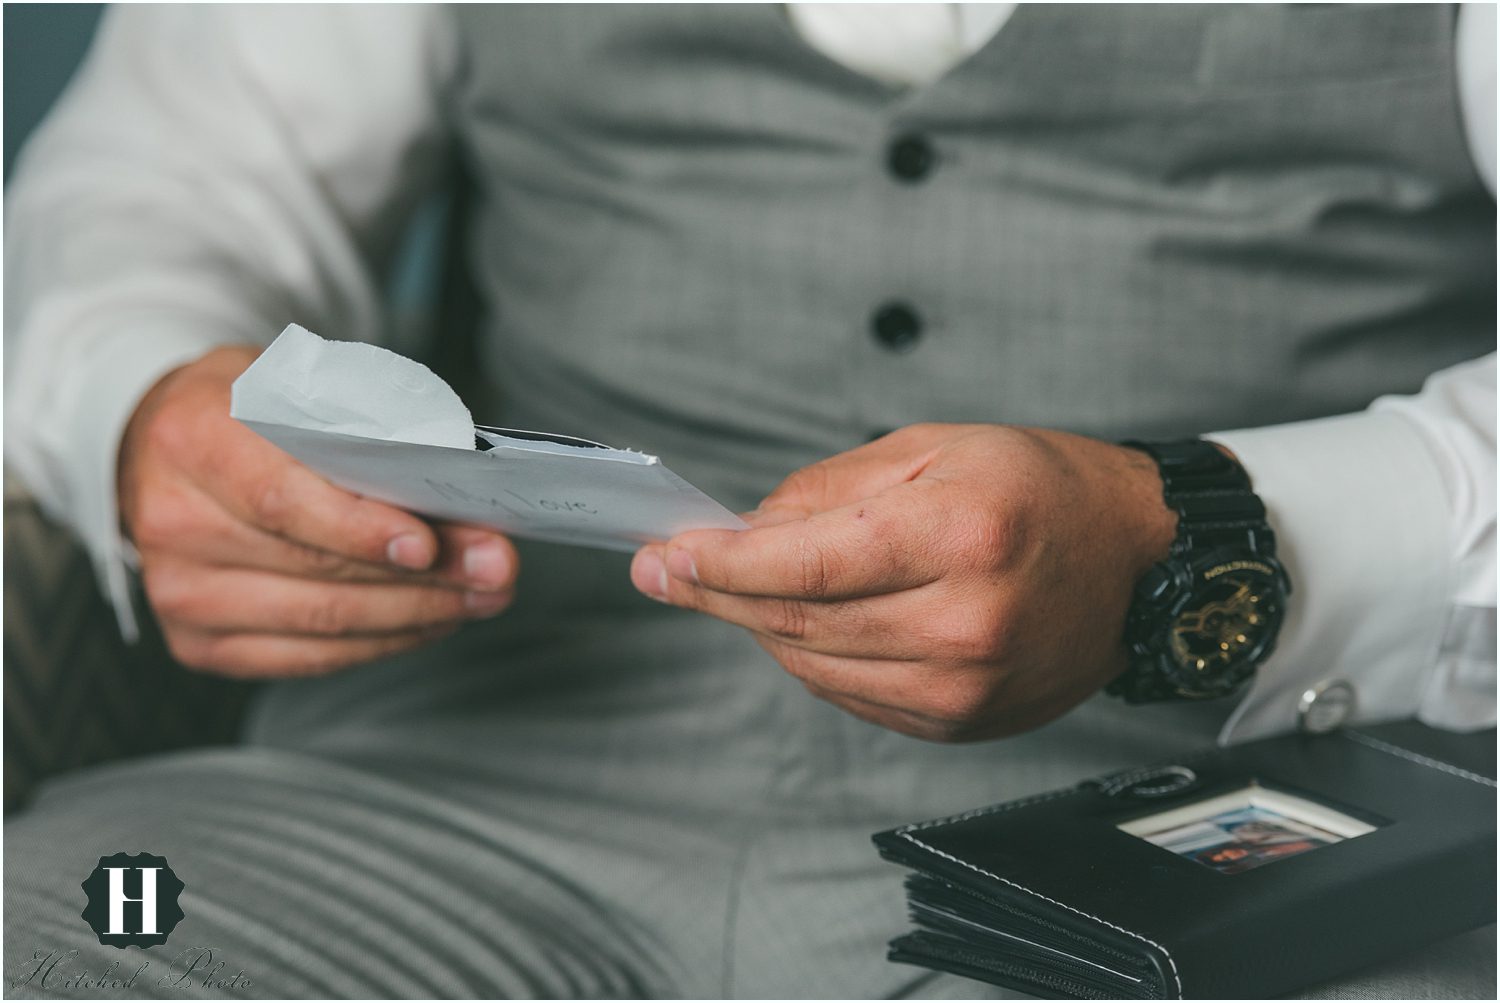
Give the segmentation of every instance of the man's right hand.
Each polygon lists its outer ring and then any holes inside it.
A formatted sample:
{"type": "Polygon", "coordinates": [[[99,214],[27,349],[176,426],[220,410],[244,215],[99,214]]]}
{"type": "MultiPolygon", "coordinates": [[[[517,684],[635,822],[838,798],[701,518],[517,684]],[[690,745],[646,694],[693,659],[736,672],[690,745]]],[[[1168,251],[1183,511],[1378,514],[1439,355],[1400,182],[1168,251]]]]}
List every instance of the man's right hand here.
{"type": "Polygon", "coordinates": [[[260,352],[252,347],[225,347],[170,373],[149,391],[128,423],[119,454],[118,493],[123,527],[139,552],[145,589],[174,657],[191,667],[247,678],[317,674],[407,649],[449,633],[466,620],[494,615],[510,603],[519,559],[509,540],[489,529],[426,521],[406,511],[339,489],[229,417],[230,385],[260,352]]]}

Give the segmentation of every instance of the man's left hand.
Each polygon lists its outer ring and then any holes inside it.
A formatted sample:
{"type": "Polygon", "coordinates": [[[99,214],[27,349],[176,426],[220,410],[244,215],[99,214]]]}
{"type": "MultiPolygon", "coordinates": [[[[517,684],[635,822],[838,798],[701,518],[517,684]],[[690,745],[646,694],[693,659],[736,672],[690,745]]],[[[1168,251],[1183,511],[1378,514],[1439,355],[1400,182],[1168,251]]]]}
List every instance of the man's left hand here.
{"type": "Polygon", "coordinates": [[[1124,669],[1123,624],[1134,584],[1171,546],[1177,516],[1165,506],[1155,463],[1142,452],[1062,432],[1002,425],[914,425],[792,474],[748,516],[750,531],[697,530],[642,549],[632,563],[632,581],[646,595],[747,627],[766,650],[813,693],[864,719],[911,735],[943,742],[1000,737],[1033,728],[1066,712],[1124,669]]]}

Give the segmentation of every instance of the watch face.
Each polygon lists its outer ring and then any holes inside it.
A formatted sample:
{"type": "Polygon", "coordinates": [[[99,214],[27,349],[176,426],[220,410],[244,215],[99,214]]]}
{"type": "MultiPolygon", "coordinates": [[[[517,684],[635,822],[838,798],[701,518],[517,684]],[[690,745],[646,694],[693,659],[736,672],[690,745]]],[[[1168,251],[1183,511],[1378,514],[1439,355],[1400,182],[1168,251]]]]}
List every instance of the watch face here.
{"type": "Polygon", "coordinates": [[[1275,568],[1257,559],[1229,559],[1210,564],[1197,578],[1189,600],[1173,619],[1166,637],[1173,685],[1184,695],[1217,695],[1236,686],[1274,639],[1281,620],[1284,590],[1275,568]]]}

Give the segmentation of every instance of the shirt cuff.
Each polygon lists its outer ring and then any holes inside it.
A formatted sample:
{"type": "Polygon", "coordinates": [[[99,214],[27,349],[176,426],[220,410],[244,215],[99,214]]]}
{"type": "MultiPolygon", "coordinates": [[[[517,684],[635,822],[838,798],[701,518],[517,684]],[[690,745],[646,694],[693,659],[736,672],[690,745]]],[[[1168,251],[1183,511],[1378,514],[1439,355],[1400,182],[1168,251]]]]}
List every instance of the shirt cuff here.
{"type": "Polygon", "coordinates": [[[114,608],[122,635],[130,643],[139,638],[139,625],[134,607],[130,571],[136,564],[136,553],[121,531],[116,487],[118,453],[124,431],[142,398],[167,373],[199,358],[227,340],[208,334],[200,323],[177,321],[136,329],[118,329],[90,346],[87,362],[75,362],[70,379],[73,399],[82,405],[65,414],[63,435],[56,437],[68,454],[55,459],[69,481],[70,511],[60,513],[77,530],[90,555],[102,589],[114,608]]]}
{"type": "Polygon", "coordinates": [[[1451,602],[1450,515],[1439,469],[1413,425],[1393,413],[1369,412],[1207,436],[1235,453],[1265,505],[1293,588],[1276,651],[1258,670],[1252,688],[1224,725],[1219,740],[1226,745],[1297,728],[1302,694],[1323,681],[1343,680],[1354,688],[1356,704],[1351,720],[1375,720],[1414,715],[1420,704],[1441,644],[1451,602]]]}

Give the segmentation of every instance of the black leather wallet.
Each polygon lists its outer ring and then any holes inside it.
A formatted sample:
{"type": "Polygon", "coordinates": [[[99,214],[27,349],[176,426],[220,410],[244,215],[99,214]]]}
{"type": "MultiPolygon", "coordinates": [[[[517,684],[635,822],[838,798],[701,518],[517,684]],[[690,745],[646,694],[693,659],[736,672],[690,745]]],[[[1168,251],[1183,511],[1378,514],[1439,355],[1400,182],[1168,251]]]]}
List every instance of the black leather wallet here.
{"type": "Polygon", "coordinates": [[[1496,913],[1496,731],[1460,735],[1399,722],[1320,736],[1294,735],[1253,742],[1081,783],[1075,787],[880,833],[873,838],[884,857],[914,870],[906,885],[915,931],[892,941],[889,957],[1052,998],[1227,998],[1281,995],[1494,920],[1496,913]]]}

